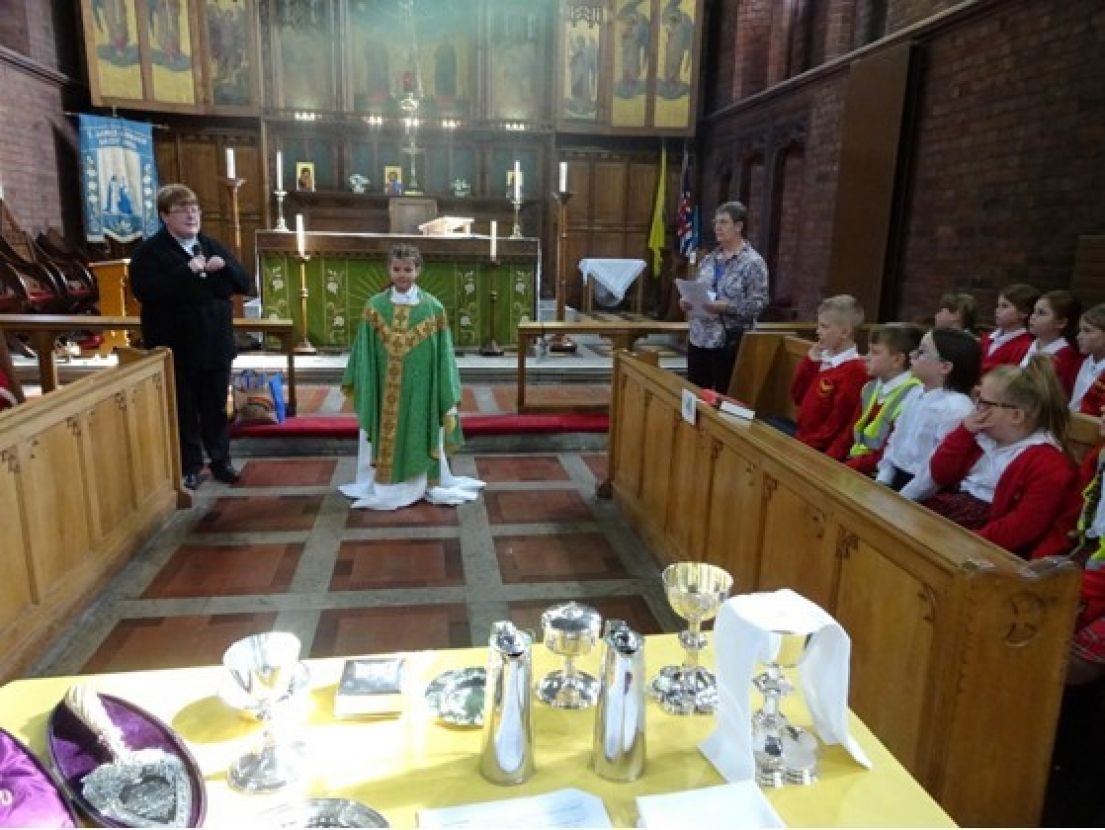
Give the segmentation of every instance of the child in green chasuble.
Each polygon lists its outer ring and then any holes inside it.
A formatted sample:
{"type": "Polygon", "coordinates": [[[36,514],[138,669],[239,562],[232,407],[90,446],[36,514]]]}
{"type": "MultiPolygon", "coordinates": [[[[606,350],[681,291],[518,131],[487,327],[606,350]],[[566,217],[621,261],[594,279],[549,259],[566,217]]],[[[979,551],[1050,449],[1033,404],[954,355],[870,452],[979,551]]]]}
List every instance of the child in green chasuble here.
{"type": "Polygon", "coordinates": [[[477,499],[484,482],[451,474],[445,453],[459,447],[463,440],[458,418],[461,389],[450,330],[442,303],[416,285],[422,263],[420,251],[412,245],[400,244],[392,247],[389,258],[390,289],[370,297],[362,314],[342,383],[343,390],[352,400],[360,428],[356,481],[339,488],[343,494],[356,500],[351,507],[393,511],[424,498],[434,504],[458,504],[477,499]]]}

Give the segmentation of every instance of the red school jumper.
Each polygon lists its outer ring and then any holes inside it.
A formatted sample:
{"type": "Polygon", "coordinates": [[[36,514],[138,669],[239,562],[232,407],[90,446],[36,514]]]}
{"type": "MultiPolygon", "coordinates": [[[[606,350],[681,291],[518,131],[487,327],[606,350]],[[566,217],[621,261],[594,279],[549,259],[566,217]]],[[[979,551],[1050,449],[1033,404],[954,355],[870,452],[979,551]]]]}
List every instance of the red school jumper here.
{"type": "Polygon", "coordinates": [[[1029,332],[1025,331],[998,347],[991,356],[989,350],[992,337],[992,332],[984,332],[980,339],[980,345],[982,358],[980,372],[980,378],[998,365],[1005,364],[1019,365],[1035,338],[1029,332]]]}
{"type": "MultiPolygon", "coordinates": [[[[1070,543],[1060,518],[1068,512],[1068,503],[1078,498],[1076,469],[1072,461],[1060,450],[1049,444],[1037,444],[1024,449],[1005,470],[997,485],[986,523],[976,531],[980,536],[1009,551],[1026,558],[1060,554],[1070,549],[1070,543]]],[[[942,487],[954,486],[966,477],[983,452],[972,433],[961,425],[947,435],[937,448],[930,462],[930,472],[935,482],[942,487]]]]}
{"type": "MultiPolygon", "coordinates": [[[[1099,418],[1103,406],[1105,406],[1105,372],[1102,372],[1094,381],[1084,395],[1081,402],[1079,412],[1099,418]]],[[[1082,360],[1093,359],[1090,357],[1086,357],[1082,360]]]]}
{"type": "Polygon", "coordinates": [[[1051,355],[1056,373],[1068,401],[1072,395],[1075,382],[1081,366],[1083,356],[1068,343],[1057,352],[1051,355]]]}
{"type": "Polygon", "coordinates": [[[868,379],[865,361],[861,357],[847,360],[837,366],[821,371],[821,363],[810,359],[807,354],[797,367],[791,389],[792,400],[798,406],[796,439],[820,451],[826,451],[842,431],[850,436],[856,408],[859,402],[862,388],[868,379]]]}

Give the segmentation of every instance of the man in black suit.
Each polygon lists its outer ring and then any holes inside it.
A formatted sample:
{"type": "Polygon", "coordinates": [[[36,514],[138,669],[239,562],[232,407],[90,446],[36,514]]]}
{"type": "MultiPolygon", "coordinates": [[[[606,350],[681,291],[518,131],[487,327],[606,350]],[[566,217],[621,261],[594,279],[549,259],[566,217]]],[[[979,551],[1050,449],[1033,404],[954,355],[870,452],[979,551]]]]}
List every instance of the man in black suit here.
{"type": "Polygon", "coordinates": [[[242,266],[219,242],[199,232],[202,216],[195,193],[182,184],[170,184],[157,191],[157,207],[163,226],[159,232],[146,240],[133,253],[129,270],[134,293],[141,304],[142,339],[145,347],[168,346],[173,354],[184,486],[194,490],[200,485],[205,448],[213,477],[231,484],[240,478],[231,463],[225,406],[232,362],[236,354],[232,321],[231,295],[248,293],[249,280],[242,266]]]}

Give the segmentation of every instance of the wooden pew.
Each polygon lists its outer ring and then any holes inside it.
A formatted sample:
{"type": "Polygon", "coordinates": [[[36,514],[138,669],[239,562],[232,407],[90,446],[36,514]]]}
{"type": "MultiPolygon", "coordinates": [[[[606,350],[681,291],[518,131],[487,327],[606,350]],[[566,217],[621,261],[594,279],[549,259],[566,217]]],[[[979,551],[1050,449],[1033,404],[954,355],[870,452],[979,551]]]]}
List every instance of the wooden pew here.
{"type": "MultiPolygon", "coordinates": [[[[707,559],[733,574],[736,593],[791,587],[831,612],[853,639],[850,705],[957,822],[969,825],[1035,825],[1042,806],[1079,588],[1079,570],[1064,561],[1042,573],[986,541],[759,422],[736,421],[700,404],[695,426],[680,418],[681,393],[688,383],[620,352],[616,358],[608,472],[617,505],[662,562],[707,559]]],[[[771,359],[786,360],[785,341],[771,359]]]]}
{"type": "Polygon", "coordinates": [[[56,635],[169,516],[191,498],[182,491],[171,354],[160,348],[136,361],[86,377],[30,404],[0,412],[0,503],[3,507],[0,535],[0,682],[16,676],[41,654],[41,645],[56,635]]]}
{"type": "MultiPolygon", "coordinates": [[[[53,344],[59,334],[79,328],[97,331],[112,330],[139,330],[141,326],[139,317],[121,316],[86,316],[31,314],[0,314],[0,328],[13,333],[28,333],[38,356],[40,381],[43,392],[50,392],[58,387],[58,376],[53,344]]],[[[232,321],[236,331],[251,331],[278,338],[287,361],[288,415],[293,417],[297,410],[295,355],[295,334],[293,320],[238,318],[232,321]]]]}

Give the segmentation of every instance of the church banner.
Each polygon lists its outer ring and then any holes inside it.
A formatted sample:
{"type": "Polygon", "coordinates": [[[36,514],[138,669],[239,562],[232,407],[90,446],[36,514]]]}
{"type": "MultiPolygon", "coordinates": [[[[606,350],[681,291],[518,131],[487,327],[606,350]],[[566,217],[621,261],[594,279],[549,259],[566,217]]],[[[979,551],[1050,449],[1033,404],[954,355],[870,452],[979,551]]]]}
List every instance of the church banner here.
{"type": "Polygon", "coordinates": [[[80,119],[81,173],[87,241],[104,242],[106,236],[123,243],[155,234],[160,227],[154,198],[158,188],[158,175],[154,157],[151,125],[127,120],[81,114],[80,119]]]}

